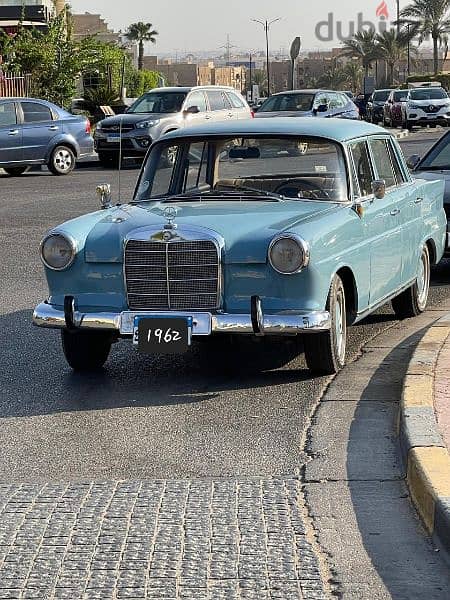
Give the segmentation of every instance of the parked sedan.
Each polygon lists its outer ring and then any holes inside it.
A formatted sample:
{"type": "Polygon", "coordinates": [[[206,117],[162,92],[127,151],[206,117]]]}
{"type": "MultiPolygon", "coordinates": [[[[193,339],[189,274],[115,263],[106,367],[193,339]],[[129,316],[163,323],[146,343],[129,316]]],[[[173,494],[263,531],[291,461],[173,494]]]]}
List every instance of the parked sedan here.
{"type": "Polygon", "coordinates": [[[273,95],[265,101],[257,111],[254,117],[263,118],[279,116],[302,117],[332,117],[348,119],[359,119],[359,110],[353,102],[344,92],[340,92],[321,90],[298,90],[300,91],[283,92],[273,95]]]}
{"type": "Polygon", "coordinates": [[[422,157],[417,154],[411,156],[408,160],[408,164],[412,171],[413,176],[422,179],[430,181],[441,180],[445,181],[444,208],[447,216],[447,232],[445,250],[446,255],[450,257],[450,131],[438,140],[426,154],[422,157]]]}
{"type": "Polygon", "coordinates": [[[281,345],[286,336],[302,335],[307,363],[313,372],[332,374],[345,365],[348,326],[361,320],[390,300],[399,318],[415,316],[425,310],[429,291],[430,265],[440,260],[444,249],[446,219],[442,204],[444,183],[412,180],[397,142],[383,129],[357,121],[277,118],[210,124],[168,134],[154,144],[145,159],[133,198],[127,204],[112,206],[106,185],[100,188],[103,209],[59,225],[44,236],[40,249],[50,290],[47,300],[35,308],[34,324],[61,330],[63,350],[69,365],[78,372],[99,368],[107,361],[112,342],[128,338],[141,353],[152,354],[188,352],[193,338],[214,336],[217,343],[230,336],[277,336],[281,345]],[[305,146],[305,152],[289,157],[286,146],[305,146]],[[170,167],[164,159],[168,148],[174,148],[175,162],[170,167]]]}
{"type": "Polygon", "coordinates": [[[377,124],[383,121],[384,111],[384,106],[392,90],[390,89],[383,89],[381,90],[375,90],[370,97],[367,103],[366,110],[366,119],[373,124],[377,124]]]}
{"type": "Polygon", "coordinates": [[[56,175],[66,175],[72,171],[76,163],[76,159],[93,153],[94,147],[89,120],[84,117],[72,115],[61,108],[47,101],[30,98],[7,98],[0,100],[0,165],[10,176],[18,176],[25,172],[28,166],[42,164],[46,164],[51,172],[56,175]]]}
{"type": "Polygon", "coordinates": [[[392,90],[384,106],[383,123],[384,126],[398,127],[403,125],[402,107],[407,101],[407,90],[392,90]]]}

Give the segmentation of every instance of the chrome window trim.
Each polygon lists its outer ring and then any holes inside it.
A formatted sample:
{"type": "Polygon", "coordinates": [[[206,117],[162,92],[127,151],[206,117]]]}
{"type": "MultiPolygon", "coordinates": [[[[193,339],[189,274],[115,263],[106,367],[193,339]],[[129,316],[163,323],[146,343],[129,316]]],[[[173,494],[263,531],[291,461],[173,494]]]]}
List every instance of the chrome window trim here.
{"type": "Polygon", "coordinates": [[[41,241],[39,249],[40,255],[41,260],[45,267],[53,271],[64,271],[70,268],[75,260],[78,249],[78,245],[76,240],[70,235],[64,232],[56,231],[52,231],[44,237],[41,241]],[[48,264],[44,258],[43,253],[43,247],[46,242],[52,237],[57,237],[55,236],[64,237],[70,244],[72,249],[71,256],[69,263],[63,267],[59,268],[56,268],[48,264]]]}
{"type": "Polygon", "coordinates": [[[285,276],[290,276],[295,275],[299,273],[306,268],[307,268],[310,262],[310,248],[308,242],[298,235],[293,233],[282,233],[275,236],[271,241],[269,245],[268,252],[268,260],[271,267],[278,273],[285,276]],[[288,273],[281,271],[274,266],[271,259],[271,252],[275,244],[282,239],[290,239],[296,241],[302,249],[304,257],[303,263],[301,267],[295,271],[288,273]]]}
{"type": "MultiPolygon", "coordinates": [[[[223,268],[224,260],[225,242],[224,238],[214,231],[207,228],[190,225],[179,225],[177,229],[173,230],[176,235],[172,242],[187,241],[209,241],[213,242],[216,248],[218,260],[218,271],[216,312],[222,312],[224,303],[224,275],[223,268]]],[[[159,226],[148,226],[129,232],[123,241],[123,247],[122,251],[123,261],[123,265],[122,269],[124,286],[128,308],[130,304],[127,284],[125,255],[126,247],[129,241],[140,241],[161,243],[165,245],[166,259],[170,242],[162,239],[162,235],[164,232],[164,225],[159,226]],[[161,238],[156,240],[157,234],[161,234],[161,238]]],[[[154,312],[161,313],[160,309],[154,312]]],[[[203,310],[193,308],[190,310],[203,310]]],[[[174,309],[167,309],[171,311],[174,309]]]]}
{"type": "MultiPolygon", "coordinates": [[[[349,141],[349,149],[352,159],[353,165],[354,163],[354,159],[351,144],[363,143],[366,147],[373,179],[375,179],[375,174],[373,166],[372,157],[369,146],[367,138],[360,138],[349,141]]],[[[370,192],[370,194],[363,196],[362,195],[355,199],[361,202],[372,201],[374,200],[374,194],[370,192]]],[[[360,191],[360,187],[359,180],[357,174],[356,165],[354,164],[357,183],[360,191]]]]}

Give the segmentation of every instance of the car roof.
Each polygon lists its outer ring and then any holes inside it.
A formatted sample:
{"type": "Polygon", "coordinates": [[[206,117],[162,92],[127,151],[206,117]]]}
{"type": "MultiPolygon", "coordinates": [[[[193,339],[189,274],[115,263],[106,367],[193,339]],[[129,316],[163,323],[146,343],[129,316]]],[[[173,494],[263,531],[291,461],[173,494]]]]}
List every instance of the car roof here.
{"type": "Polygon", "coordinates": [[[175,86],[156,88],[149,90],[144,93],[163,92],[169,92],[188,93],[195,90],[225,90],[230,91],[237,92],[237,90],[231,86],[213,85],[205,85],[201,86],[190,86],[192,87],[184,86],[175,86]]]}
{"type": "Polygon", "coordinates": [[[286,95],[302,93],[314,94],[321,93],[345,93],[343,92],[334,90],[330,90],[319,88],[317,89],[307,89],[289,90],[272,94],[273,96],[280,95],[286,95]]]}
{"type": "Polygon", "coordinates": [[[378,134],[389,135],[385,129],[369,123],[361,121],[333,118],[292,117],[276,117],[272,118],[260,118],[205,124],[171,132],[165,135],[164,139],[171,138],[214,136],[273,135],[286,136],[290,135],[319,137],[338,142],[345,142],[356,138],[378,134]]]}

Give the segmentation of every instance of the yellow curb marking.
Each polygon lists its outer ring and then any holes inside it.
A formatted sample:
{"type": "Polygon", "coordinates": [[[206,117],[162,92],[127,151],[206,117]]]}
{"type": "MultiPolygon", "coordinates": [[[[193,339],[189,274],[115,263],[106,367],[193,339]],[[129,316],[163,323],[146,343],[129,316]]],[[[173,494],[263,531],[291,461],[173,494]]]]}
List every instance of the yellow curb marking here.
{"type": "Polygon", "coordinates": [[[422,339],[418,346],[419,349],[423,344],[436,343],[442,345],[450,334],[450,327],[432,326],[427,332],[422,339]]]}
{"type": "Polygon", "coordinates": [[[403,389],[402,398],[402,403],[404,408],[417,407],[428,407],[433,408],[434,404],[434,378],[430,375],[410,375],[412,374],[406,376],[403,389]]]}
{"type": "Polygon", "coordinates": [[[407,474],[408,482],[412,498],[423,520],[428,531],[433,534],[434,526],[435,500],[438,496],[450,497],[450,456],[445,448],[437,447],[420,447],[411,449],[408,459],[408,467],[407,474]]]}

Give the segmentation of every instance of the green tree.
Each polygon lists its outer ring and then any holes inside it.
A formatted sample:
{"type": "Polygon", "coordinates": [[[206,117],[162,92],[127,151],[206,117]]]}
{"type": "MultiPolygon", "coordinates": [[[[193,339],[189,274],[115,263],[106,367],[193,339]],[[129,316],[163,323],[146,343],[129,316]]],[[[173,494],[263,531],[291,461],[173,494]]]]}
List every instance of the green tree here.
{"type": "Polygon", "coordinates": [[[329,88],[334,90],[338,90],[342,88],[347,82],[347,77],[344,70],[338,66],[333,66],[324,73],[319,79],[319,86],[329,88]]]}
{"type": "Polygon", "coordinates": [[[149,42],[156,43],[156,37],[159,33],[151,28],[154,26],[150,23],[138,22],[129,26],[125,36],[131,41],[138,42],[139,47],[138,66],[139,71],[144,69],[144,42],[149,42]]]}
{"type": "Polygon", "coordinates": [[[356,93],[362,88],[362,82],[363,70],[361,66],[358,61],[351,60],[347,62],[343,69],[348,84],[353,92],[356,93]]]}
{"type": "Polygon", "coordinates": [[[439,48],[448,44],[448,34],[450,31],[450,0],[413,0],[413,2],[400,11],[400,24],[404,25],[408,25],[412,36],[418,37],[419,45],[424,41],[431,38],[433,43],[434,74],[437,75],[439,71],[439,48]]]}
{"type": "Polygon", "coordinates": [[[366,76],[368,76],[373,61],[379,58],[379,51],[377,39],[377,35],[374,29],[358,31],[353,37],[343,42],[344,47],[341,53],[342,56],[357,58],[360,60],[366,76]]]}

